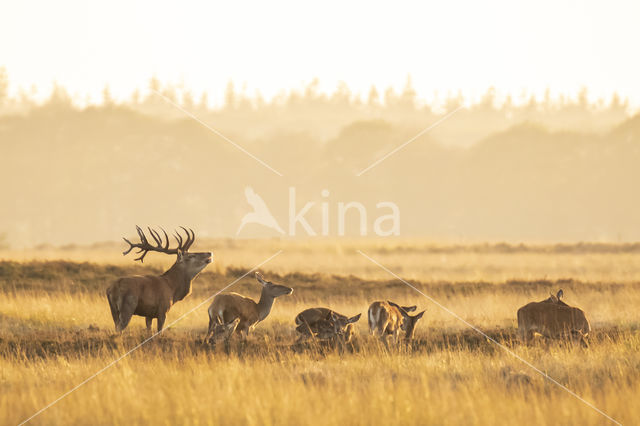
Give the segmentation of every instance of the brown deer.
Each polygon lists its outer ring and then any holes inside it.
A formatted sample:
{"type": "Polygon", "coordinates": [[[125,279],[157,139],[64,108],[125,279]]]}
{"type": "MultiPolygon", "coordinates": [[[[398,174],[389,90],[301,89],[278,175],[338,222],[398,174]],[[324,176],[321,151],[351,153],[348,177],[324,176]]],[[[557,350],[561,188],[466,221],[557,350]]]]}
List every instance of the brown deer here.
{"type": "Polygon", "coordinates": [[[588,347],[588,338],[591,328],[584,312],[579,308],[570,306],[559,299],[564,295],[561,289],[556,295],[551,295],[551,297],[540,302],[531,302],[517,310],[518,329],[520,336],[525,343],[529,343],[536,334],[536,333],[548,338],[576,340],[584,347],[588,347]]]}
{"type": "Polygon", "coordinates": [[[360,319],[361,314],[350,317],[340,314],[330,309],[321,307],[319,308],[309,308],[299,313],[295,319],[296,331],[301,334],[298,342],[306,338],[315,337],[321,339],[335,340],[337,339],[343,343],[349,343],[355,333],[354,327],[354,323],[360,319]]]}
{"type": "Polygon", "coordinates": [[[404,340],[409,343],[414,337],[415,329],[418,320],[422,318],[424,311],[412,316],[407,313],[415,310],[416,306],[402,307],[391,301],[376,301],[371,304],[368,311],[368,316],[370,333],[374,335],[378,333],[380,338],[388,349],[387,336],[391,335],[397,343],[399,339],[399,334],[401,330],[405,332],[404,340]]]}
{"type": "Polygon", "coordinates": [[[151,251],[177,255],[176,263],[160,276],[151,275],[123,277],[119,279],[108,288],[106,292],[115,326],[117,332],[122,332],[128,325],[133,315],[145,316],[147,329],[151,329],[153,318],[157,319],[157,326],[158,332],[162,331],[167,313],[173,304],[183,299],[191,293],[191,282],[212,260],[212,252],[188,253],[189,249],[195,240],[195,233],[191,230],[180,227],[188,234],[185,241],[178,231],[174,236],[178,244],[177,248],[169,249],[169,237],[163,229],[164,240],[158,232],[150,228],[148,230],[156,245],[150,244],[144,232],[140,227],[135,226],[140,239],[140,243],[131,243],[128,239],[123,238],[130,246],[123,254],[124,256],[136,248],[143,254],[134,260],[142,262],[147,253],[151,251]]]}
{"type": "Polygon", "coordinates": [[[208,309],[209,319],[209,326],[205,341],[211,342],[216,332],[216,325],[227,324],[239,319],[235,332],[243,336],[245,341],[250,331],[254,329],[258,322],[263,321],[269,314],[277,297],[291,294],[293,289],[285,286],[276,284],[265,280],[261,273],[256,272],[255,276],[257,280],[262,286],[261,296],[258,303],[249,298],[236,293],[226,293],[217,295],[211,304],[208,309]]]}
{"type": "Polygon", "coordinates": [[[240,318],[236,318],[235,320],[228,324],[222,324],[218,318],[216,322],[213,326],[213,332],[210,338],[207,338],[203,341],[206,343],[210,343],[214,344],[218,340],[223,340],[228,341],[230,337],[236,329],[240,321],[240,318]]]}

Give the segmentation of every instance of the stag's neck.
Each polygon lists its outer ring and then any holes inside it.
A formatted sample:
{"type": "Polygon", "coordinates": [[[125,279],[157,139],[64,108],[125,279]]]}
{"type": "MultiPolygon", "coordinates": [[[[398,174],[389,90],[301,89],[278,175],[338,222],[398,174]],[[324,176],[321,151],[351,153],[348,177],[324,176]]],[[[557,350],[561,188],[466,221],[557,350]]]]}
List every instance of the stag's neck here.
{"type": "Polygon", "coordinates": [[[258,311],[258,321],[264,320],[269,314],[275,301],[275,297],[267,295],[266,290],[263,288],[260,299],[257,305],[258,311]]]}
{"type": "Polygon", "coordinates": [[[170,287],[173,291],[173,301],[174,303],[183,299],[191,293],[191,284],[193,277],[188,275],[183,266],[176,263],[162,275],[167,281],[170,287]]]}

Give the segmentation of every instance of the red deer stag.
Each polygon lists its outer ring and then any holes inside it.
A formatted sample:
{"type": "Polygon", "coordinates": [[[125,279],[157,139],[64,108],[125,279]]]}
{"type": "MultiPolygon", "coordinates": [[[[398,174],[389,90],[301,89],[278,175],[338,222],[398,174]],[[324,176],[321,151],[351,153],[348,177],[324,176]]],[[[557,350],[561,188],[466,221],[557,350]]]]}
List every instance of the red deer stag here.
{"type": "Polygon", "coordinates": [[[310,308],[303,311],[295,317],[296,331],[301,334],[299,341],[313,336],[321,339],[338,340],[343,343],[349,343],[355,333],[354,328],[354,323],[360,319],[361,314],[351,317],[340,314],[330,309],[321,307],[319,308],[310,308]]]}
{"type": "Polygon", "coordinates": [[[371,304],[368,311],[368,315],[369,327],[371,334],[375,335],[377,333],[387,348],[388,348],[387,336],[391,335],[397,343],[399,339],[399,334],[401,330],[405,332],[405,341],[410,342],[413,338],[417,321],[423,317],[424,311],[412,316],[407,313],[415,310],[416,306],[406,307],[402,307],[391,301],[376,301],[371,304]]]}
{"type": "Polygon", "coordinates": [[[205,342],[211,342],[216,332],[216,326],[221,325],[226,325],[238,319],[239,319],[235,332],[244,335],[244,340],[255,327],[257,323],[265,319],[269,314],[276,298],[284,295],[288,295],[292,293],[293,289],[285,286],[276,284],[265,280],[261,273],[256,272],[255,276],[257,280],[262,286],[261,296],[258,303],[249,298],[236,293],[226,293],[217,295],[211,304],[208,309],[209,321],[209,325],[208,332],[205,338],[205,342]]]}
{"type": "Polygon", "coordinates": [[[124,256],[136,248],[143,254],[134,260],[142,262],[147,253],[151,251],[177,255],[176,263],[160,276],[151,275],[123,277],[119,279],[108,288],[106,292],[115,326],[117,332],[122,332],[130,322],[132,315],[145,316],[147,329],[151,329],[153,318],[157,319],[157,325],[158,333],[162,330],[167,313],[173,304],[183,299],[191,293],[191,282],[212,260],[212,252],[188,253],[189,249],[195,240],[195,233],[191,230],[180,227],[188,234],[185,241],[177,231],[174,236],[179,246],[170,250],[168,234],[163,230],[164,240],[158,232],[150,228],[148,230],[156,245],[149,243],[144,231],[136,225],[137,232],[141,243],[131,243],[128,239],[123,238],[130,246],[123,254],[124,256]]]}
{"type": "Polygon", "coordinates": [[[518,329],[520,336],[525,343],[529,343],[536,333],[548,338],[567,338],[573,341],[577,340],[583,347],[588,347],[588,338],[591,328],[584,312],[579,308],[570,306],[559,299],[563,297],[563,291],[559,290],[557,294],[553,295],[541,302],[531,302],[517,310],[518,329]]]}

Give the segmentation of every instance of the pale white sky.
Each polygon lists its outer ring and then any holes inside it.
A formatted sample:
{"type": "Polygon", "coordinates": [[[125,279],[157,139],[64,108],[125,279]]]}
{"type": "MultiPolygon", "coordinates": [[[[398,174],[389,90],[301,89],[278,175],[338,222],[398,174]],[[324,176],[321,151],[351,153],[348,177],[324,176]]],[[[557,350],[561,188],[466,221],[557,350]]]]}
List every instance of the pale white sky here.
{"type": "Polygon", "coordinates": [[[149,78],[155,74],[161,81],[183,83],[197,93],[205,89],[217,104],[230,78],[240,88],[245,82],[250,94],[259,89],[267,99],[282,89],[300,88],[317,76],[324,91],[332,91],[341,80],[365,95],[370,86],[402,88],[409,73],[420,97],[430,99],[436,90],[443,94],[461,89],[466,96],[477,97],[490,86],[517,96],[524,90],[540,94],[548,87],[554,92],[574,94],[585,85],[594,96],[609,95],[614,91],[630,98],[633,105],[640,105],[640,60],[637,53],[640,31],[638,2],[608,1],[457,1],[413,3],[404,2],[350,1],[308,3],[300,1],[236,2],[135,2],[122,0],[98,1],[4,1],[0,6],[0,65],[7,68],[13,92],[36,84],[42,96],[48,94],[55,80],[81,99],[88,95],[97,101],[106,83],[118,98],[126,97],[136,88],[146,89],[149,78]]]}

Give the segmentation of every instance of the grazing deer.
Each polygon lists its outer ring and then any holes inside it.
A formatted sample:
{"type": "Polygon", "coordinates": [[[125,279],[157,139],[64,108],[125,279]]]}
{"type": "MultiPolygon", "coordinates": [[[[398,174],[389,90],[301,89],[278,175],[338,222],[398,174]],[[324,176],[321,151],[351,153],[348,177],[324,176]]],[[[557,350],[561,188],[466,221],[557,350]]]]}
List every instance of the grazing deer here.
{"type": "Polygon", "coordinates": [[[583,347],[588,347],[588,336],[591,328],[584,312],[579,308],[570,306],[559,299],[564,295],[561,289],[557,294],[541,302],[532,302],[517,310],[518,329],[520,336],[525,343],[529,343],[536,333],[548,338],[567,338],[573,341],[577,340],[583,347]]]}
{"type": "Polygon", "coordinates": [[[158,333],[162,330],[167,313],[173,304],[183,299],[191,293],[191,282],[212,260],[212,252],[188,253],[189,249],[195,240],[195,233],[182,227],[187,234],[185,241],[177,231],[174,236],[179,246],[170,250],[168,234],[163,230],[164,241],[158,232],[150,228],[148,230],[156,245],[150,244],[144,232],[140,227],[136,227],[141,242],[135,244],[123,238],[130,246],[123,254],[124,256],[136,248],[143,254],[134,260],[142,262],[149,251],[178,255],[172,267],[159,276],[152,275],[124,277],[119,279],[108,288],[106,292],[115,326],[117,332],[122,332],[130,322],[132,315],[145,316],[147,329],[151,329],[153,318],[157,319],[157,325],[158,333]]]}
{"type": "Polygon", "coordinates": [[[240,318],[236,318],[235,320],[228,324],[222,324],[218,319],[213,326],[213,332],[210,338],[207,336],[204,341],[206,343],[210,343],[214,344],[218,340],[223,340],[228,341],[230,337],[236,329],[240,321],[240,318]]]}
{"type": "Polygon", "coordinates": [[[314,337],[321,339],[338,340],[343,343],[349,343],[355,333],[353,324],[360,319],[361,314],[351,317],[345,316],[327,308],[309,308],[298,314],[295,319],[296,331],[301,334],[299,341],[305,338],[314,337]]]}
{"type": "Polygon", "coordinates": [[[249,298],[236,293],[230,293],[220,294],[215,297],[208,309],[209,319],[209,326],[207,335],[204,341],[210,341],[216,331],[216,324],[228,324],[239,318],[235,333],[244,334],[245,339],[257,324],[268,316],[277,297],[291,294],[293,289],[285,286],[276,284],[266,280],[258,271],[255,275],[257,280],[262,286],[262,290],[260,299],[258,303],[249,298]]]}
{"type": "Polygon", "coordinates": [[[417,321],[423,317],[424,311],[412,316],[407,313],[416,310],[416,306],[406,307],[402,307],[391,301],[376,301],[371,304],[368,311],[368,317],[370,333],[374,335],[378,333],[380,338],[388,349],[387,335],[392,335],[396,343],[399,339],[399,334],[401,330],[405,332],[405,341],[410,342],[413,338],[417,321]]]}

